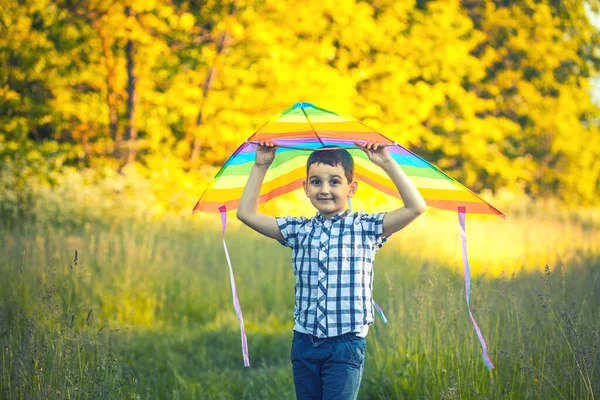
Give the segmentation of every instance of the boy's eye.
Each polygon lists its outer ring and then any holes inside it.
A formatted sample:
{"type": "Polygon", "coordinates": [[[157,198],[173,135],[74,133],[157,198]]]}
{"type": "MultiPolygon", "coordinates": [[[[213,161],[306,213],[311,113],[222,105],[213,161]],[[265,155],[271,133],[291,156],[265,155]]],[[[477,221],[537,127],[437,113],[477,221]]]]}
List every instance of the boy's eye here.
{"type": "Polygon", "coordinates": [[[312,181],[311,179],[311,184],[316,185],[317,185],[321,182],[319,180],[313,179],[312,181]]]}
{"type": "Polygon", "coordinates": [[[340,181],[336,179],[332,180],[331,183],[332,185],[336,185],[340,183],[340,181]]]}

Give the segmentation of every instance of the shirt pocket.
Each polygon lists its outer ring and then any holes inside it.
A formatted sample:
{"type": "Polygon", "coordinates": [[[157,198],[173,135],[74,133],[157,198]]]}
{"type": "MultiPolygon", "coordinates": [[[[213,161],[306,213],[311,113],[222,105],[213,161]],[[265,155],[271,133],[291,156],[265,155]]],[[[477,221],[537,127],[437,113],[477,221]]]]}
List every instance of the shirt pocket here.
{"type": "Polygon", "coordinates": [[[341,251],[341,257],[344,262],[350,262],[354,260],[355,260],[357,252],[356,250],[356,246],[354,246],[350,244],[342,244],[341,251]]]}

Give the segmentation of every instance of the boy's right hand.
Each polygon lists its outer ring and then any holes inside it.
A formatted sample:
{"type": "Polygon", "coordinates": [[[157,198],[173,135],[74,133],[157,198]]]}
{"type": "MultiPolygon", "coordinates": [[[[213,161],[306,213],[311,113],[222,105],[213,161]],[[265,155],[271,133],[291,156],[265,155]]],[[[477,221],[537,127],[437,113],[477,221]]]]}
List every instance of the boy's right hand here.
{"type": "Polygon", "coordinates": [[[257,166],[266,167],[270,166],[273,161],[275,157],[275,153],[277,148],[277,145],[271,141],[259,141],[256,150],[256,159],[255,163],[257,166]]]}

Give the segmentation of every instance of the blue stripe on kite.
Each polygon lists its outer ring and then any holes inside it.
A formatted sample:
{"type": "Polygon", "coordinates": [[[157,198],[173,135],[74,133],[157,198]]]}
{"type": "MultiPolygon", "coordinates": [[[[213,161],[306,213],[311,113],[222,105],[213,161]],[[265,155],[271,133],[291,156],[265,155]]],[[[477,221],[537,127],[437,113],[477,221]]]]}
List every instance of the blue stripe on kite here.
{"type": "Polygon", "coordinates": [[[421,168],[431,168],[431,166],[426,162],[414,156],[410,155],[400,155],[391,153],[392,157],[398,164],[403,165],[421,168]]]}
{"type": "Polygon", "coordinates": [[[236,156],[228,161],[224,166],[225,167],[231,165],[237,165],[255,161],[256,157],[254,152],[250,152],[252,153],[241,153],[236,156]]]}

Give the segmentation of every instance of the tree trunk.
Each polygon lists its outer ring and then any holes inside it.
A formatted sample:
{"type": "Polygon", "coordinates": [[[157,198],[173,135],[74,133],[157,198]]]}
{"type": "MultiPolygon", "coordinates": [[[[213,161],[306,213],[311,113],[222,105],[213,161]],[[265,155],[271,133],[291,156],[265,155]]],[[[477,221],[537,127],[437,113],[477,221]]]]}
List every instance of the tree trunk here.
{"type": "Polygon", "coordinates": [[[82,130],[81,137],[84,154],[83,160],[80,159],[80,168],[88,167],[90,166],[91,156],[91,147],[89,143],[89,138],[88,134],[87,127],[82,130]]]}
{"type": "MultiPolygon", "coordinates": [[[[194,168],[198,165],[199,161],[200,151],[202,147],[203,140],[197,132],[199,131],[203,123],[203,108],[206,101],[207,101],[208,93],[212,83],[212,81],[216,73],[216,68],[213,63],[213,66],[208,70],[207,76],[203,85],[203,101],[199,111],[194,129],[194,139],[192,152],[190,162],[190,167],[194,168]]],[[[223,36],[227,35],[225,33],[223,36]]]]}
{"type": "Polygon", "coordinates": [[[104,62],[107,74],[106,78],[107,86],[107,103],[109,110],[109,135],[114,141],[114,156],[118,158],[120,155],[120,148],[121,137],[118,131],[118,122],[117,103],[118,95],[116,91],[115,61],[111,50],[109,40],[100,28],[98,31],[101,40],[104,56],[104,62]]]}
{"type": "MultiPolygon", "coordinates": [[[[127,104],[127,126],[125,136],[128,151],[126,165],[132,164],[135,160],[137,152],[137,134],[136,115],[138,98],[137,89],[137,77],[134,72],[135,63],[134,62],[135,46],[133,41],[129,39],[126,46],[127,69],[128,81],[127,91],[128,95],[127,104]]],[[[126,7],[125,12],[128,17],[132,15],[131,7],[126,7]]]]}
{"type": "MultiPolygon", "coordinates": [[[[196,124],[194,130],[194,139],[190,162],[190,169],[196,168],[199,164],[200,152],[203,144],[203,140],[198,133],[203,122],[203,109],[207,99],[214,77],[216,76],[218,63],[220,58],[226,47],[228,37],[229,35],[227,27],[220,37],[217,43],[217,50],[211,67],[208,72],[203,85],[203,100],[196,120],[196,124]]],[[[236,0],[234,0],[232,3],[228,14],[230,18],[236,13],[236,0]]]]}

